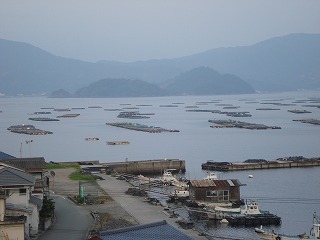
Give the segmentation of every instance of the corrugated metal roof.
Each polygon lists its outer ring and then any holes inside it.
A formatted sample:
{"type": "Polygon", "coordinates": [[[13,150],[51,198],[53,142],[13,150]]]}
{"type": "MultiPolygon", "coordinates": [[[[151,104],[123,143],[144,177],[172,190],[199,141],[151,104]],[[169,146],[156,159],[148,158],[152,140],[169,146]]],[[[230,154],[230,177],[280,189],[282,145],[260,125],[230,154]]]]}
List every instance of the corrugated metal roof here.
{"type": "Polygon", "coordinates": [[[100,238],[104,240],[132,240],[148,239],[159,240],[169,239],[184,240],[191,240],[191,238],[169,224],[164,220],[160,222],[134,226],[125,228],[112,230],[103,232],[100,232],[100,238]]]}
{"type": "Polygon", "coordinates": [[[190,180],[190,186],[197,187],[224,187],[228,186],[232,187],[237,186],[241,186],[242,184],[238,181],[240,180],[235,179],[231,179],[229,180],[190,180]]]}
{"type": "Polygon", "coordinates": [[[0,170],[0,186],[20,186],[18,185],[25,186],[33,186],[35,183],[35,177],[32,175],[25,172],[21,170],[22,171],[9,167],[5,167],[1,169],[0,170]]]}
{"type": "Polygon", "coordinates": [[[227,180],[230,186],[235,186],[235,185],[232,180],[227,180]]]}
{"type": "Polygon", "coordinates": [[[190,180],[190,186],[197,187],[215,187],[216,185],[214,181],[212,180],[190,180]]]}

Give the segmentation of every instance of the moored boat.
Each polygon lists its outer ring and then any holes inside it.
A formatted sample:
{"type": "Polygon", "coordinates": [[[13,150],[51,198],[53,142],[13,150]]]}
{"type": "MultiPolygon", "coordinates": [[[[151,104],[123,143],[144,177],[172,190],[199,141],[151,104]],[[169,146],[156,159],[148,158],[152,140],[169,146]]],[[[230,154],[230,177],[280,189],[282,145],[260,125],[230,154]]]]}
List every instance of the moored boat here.
{"type": "Polygon", "coordinates": [[[271,240],[284,240],[303,239],[320,239],[320,220],[318,216],[317,216],[315,212],[313,215],[313,226],[311,230],[310,231],[310,236],[306,236],[308,235],[305,233],[297,235],[292,235],[280,234],[276,233],[273,231],[270,232],[263,229],[262,226],[259,228],[255,228],[255,232],[259,235],[260,239],[271,240]]]}
{"type": "Polygon", "coordinates": [[[206,177],[205,176],[204,180],[218,180],[219,179],[217,174],[214,172],[207,172],[206,177]]]}

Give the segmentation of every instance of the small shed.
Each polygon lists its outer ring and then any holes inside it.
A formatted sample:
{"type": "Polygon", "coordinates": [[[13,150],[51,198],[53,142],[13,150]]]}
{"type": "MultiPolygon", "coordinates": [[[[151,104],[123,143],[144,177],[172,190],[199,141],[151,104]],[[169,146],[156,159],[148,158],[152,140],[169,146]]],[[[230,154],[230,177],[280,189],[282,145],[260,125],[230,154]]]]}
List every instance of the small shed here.
{"type": "Polygon", "coordinates": [[[232,202],[236,202],[240,201],[240,186],[242,186],[239,180],[235,179],[229,180],[193,180],[189,181],[189,197],[191,201],[212,202],[223,203],[232,202]]]}

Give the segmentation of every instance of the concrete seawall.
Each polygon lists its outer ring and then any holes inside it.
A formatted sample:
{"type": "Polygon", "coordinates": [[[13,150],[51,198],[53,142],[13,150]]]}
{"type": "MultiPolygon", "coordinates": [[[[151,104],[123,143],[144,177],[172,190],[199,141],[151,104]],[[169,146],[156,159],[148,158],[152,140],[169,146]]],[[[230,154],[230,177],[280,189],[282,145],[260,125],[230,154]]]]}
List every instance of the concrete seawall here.
{"type": "Polygon", "coordinates": [[[174,169],[178,172],[184,173],[186,171],[185,164],[185,160],[173,159],[160,159],[158,160],[153,160],[131,161],[122,162],[100,163],[109,167],[118,172],[126,173],[131,174],[161,174],[167,169],[174,169]]]}

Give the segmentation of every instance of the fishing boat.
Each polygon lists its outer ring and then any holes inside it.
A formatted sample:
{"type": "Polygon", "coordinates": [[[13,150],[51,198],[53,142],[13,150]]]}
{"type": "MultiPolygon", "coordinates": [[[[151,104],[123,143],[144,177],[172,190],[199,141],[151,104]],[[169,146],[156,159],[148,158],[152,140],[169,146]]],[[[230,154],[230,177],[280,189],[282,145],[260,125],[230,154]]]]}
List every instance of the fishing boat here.
{"type": "Polygon", "coordinates": [[[260,211],[259,206],[257,201],[252,201],[248,204],[246,204],[245,203],[244,208],[241,212],[242,214],[247,215],[255,215],[267,213],[265,212],[260,211]]]}
{"type": "Polygon", "coordinates": [[[172,172],[177,170],[175,169],[166,169],[163,174],[160,180],[164,185],[170,185],[178,187],[183,188],[187,187],[187,184],[184,182],[180,181],[174,176],[173,176],[172,172]]]}
{"type": "Polygon", "coordinates": [[[177,170],[175,169],[167,169],[165,170],[164,171],[164,172],[161,178],[161,179],[163,182],[167,182],[169,183],[177,181],[177,179],[173,176],[172,172],[177,170]]]}
{"type": "MultiPolygon", "coordinates": [[[[228,221],[230,225],[235,225],[233,226],[242,225],[249,226],[270,225],[280,225],[281,223],[281,217],[278,216],[269,212],[270,211],[264,211],[260,210],[257,202],[255,201],[251,201],[250,203],[246,203],[244,207],[240,209],[240,214],[235,213],[235,214],[229,212],[229,213],[225,215],[225,217],[228,221]]],[[[226,213],[228,212],[223,212],[226,213]]]]}
{"type": "Polygon", "coordinates": [[[217,206],[213,209],[216,211],[225,213],[236,214],[240,214],[241,212],[241,208],[230,208],[218,206],[217,206]]]}
{"type": "Polygon", "coordinates": [[[255,232],[259,235],[260,239],[271,240],[284,240],[303,239],[320,239],[320,218],[316,215],[316,211],[313,215],[313,226],[311,230],[310,231],[310,236],[306,236],[308,235],[305,233],[297,235],[290,235],[280,234],[276,233],[273,231],[270,232],[263,229],[262,226],[259,228],[255,228],[255,232]]]}
{"type": "Polygon", "coordinates": [[[207,172],[206,177],[205,176],[204,180],[218,180],[219,179],[217,174],[214,172],[207,172]]]}

